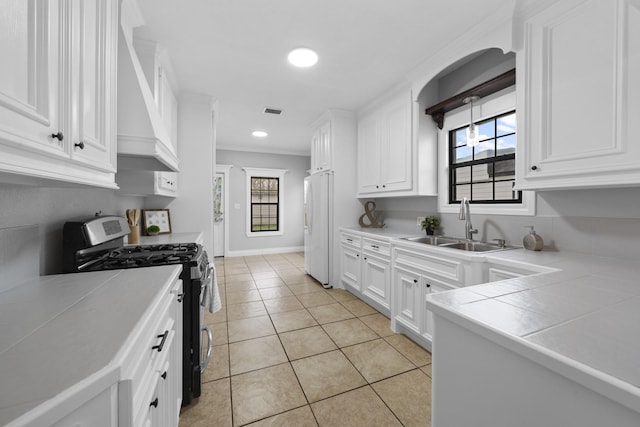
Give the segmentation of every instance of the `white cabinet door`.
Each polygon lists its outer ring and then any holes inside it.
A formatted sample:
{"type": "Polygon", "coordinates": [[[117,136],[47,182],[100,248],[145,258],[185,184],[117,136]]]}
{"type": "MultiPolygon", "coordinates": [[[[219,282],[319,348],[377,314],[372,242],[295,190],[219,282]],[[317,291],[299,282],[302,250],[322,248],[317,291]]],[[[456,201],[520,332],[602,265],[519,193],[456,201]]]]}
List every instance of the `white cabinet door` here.
{"type": "Polygon", "coordinates": [[[117,412],[117,385],[114,384],[60,420],[53,424],[53,427],[85,426],[100,427],[115,427],[118,425],[117,412]]]}
{"type": "Polygon", "coordinates": [[[369,297],[379,303],[388,310],[390,307],[390,260],[387,258],[378,257],[367,254],[363,254],[362,285],[363,294],[369,297]]]}
{"type": "Polygon", "coordinates": [[[59,40],[59,4],[56,0],[41,2],[18,0],[7,0],[2,3],[2,13],[0,13],[0,55],[5,63],[0,69],[0,142],[3,147],[3,163],[9,161],[15,164],[16,169],[34,167],[29,165],[28,158],[21,158],[19,150],[32,151],[39,151],[53,157],[65,157],[64,134],[57,138],[50,136],[62,131],[60,120],[59,75],[60,71],[59,40]]]}
{"type": "Polygon", "coordinates": [[[518,73],[524,77],[518,85],[518,143],[517,188],[522,189],[552,189],[640,184],[640,144],[636,144],[637,120],[640,115],[640,97],[633,95],[640,93],[640,21],[640,4],[631,0],[566,0],[557,2],[534,17],[524,20],[524,51],[518,54],[518,73]]]}
{"type": "Polygon", "coordinates": [[[358,193],[363,194],[378,194],[383,195],[387,193],[411,191],[413,187],[412,103],[410,92],[389,100],[371,112],[361,117],[358,122],[358,193]]]}
{"type": "Polygon", "coordinates": [[[115,173],[115,128],[116,65],[117,9],[117,2],[113,0],[74,0],[69,3],[71,18],[70,40],[71,66],[67,76],[71,94],[70,104],[64,111],[70,111],[70,128],[71,158],[92,168],[108,172],[115,173]]]}
{"type": "Polygon", "coordinates": [[[341,281],[355,292],[361,293],[360,272],[361,267],[360,262],[360,251],[352,247],[342,245],[341,262],[341,281]]]}
{"type": "Polygon", "coordinates": [[[381,153],[379,145],[379,138],[378,123],[374,114],[358,119],[358,192],[364,194],[380,192],[380,173],[381,153]]]}
{"type": "Polygon", "coordinates": [[[394,279],[393,279],[395,298],[395,320],[404,326],[417,334],[420,333],[420,313],[422,309],[422,301],[421,297],[422,293],[421,284],[422,277],[420,273],[410,270],[404,268],[394,267],[394,279]]]}
{"type": "Polygon", "coordinates": [[[384,108],[382,127],[383,125],[383,137],[381,141],[381,186],[383,191],[394,191],[411,190],[412,186],[412,143],[411,120],[411,100],[409,96],[402,95],[384,108]]]}
{"type": "Polygon", "coordinates": [[[311,156],[311,173],[331,170],[332,166],[332,149],[331,126],[331,121],[327,121],[315,130],[312,137],[311,156]]]}
{"type": "Polygon", "coordinates": [[[157,78],[156,101],[160,114],[170,138],[173,152],[177,155],[178,151],[178,135],[177,131],[178,103],[172,87],[171,86],[169,80],[163,67],[159,65],[157,67],[157,78]]]}
{"type": "Polygon", "coordinates": [[[422,318],[421,333],[423,337],[430,341],[432,340],[433,330],[433,313],[426,308],[426,297],[431,294],[448,290],[455,289],[455,287],[446,284],[436,279],[425,277],[424,276],[422,285],[423,291],[421,298],[422,304],[423,316],[422,318]]]}

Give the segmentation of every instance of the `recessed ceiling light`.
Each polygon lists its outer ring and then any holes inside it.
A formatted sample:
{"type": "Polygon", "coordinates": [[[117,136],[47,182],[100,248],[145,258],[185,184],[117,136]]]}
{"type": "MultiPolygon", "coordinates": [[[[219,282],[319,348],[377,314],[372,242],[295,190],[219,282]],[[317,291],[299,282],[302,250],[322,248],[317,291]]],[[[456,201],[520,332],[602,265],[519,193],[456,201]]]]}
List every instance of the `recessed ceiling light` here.
{"type": "Polygon", "coordinates": [[[268,133],[264,131],[263,131],[255,130],[257,131],[253,131],[252,134],[254,137],[263,138],[269,135],[268,134],[268,133]]]}
{"type": "Polygon", "coordinates": [[[318,60],[318,56],[316,52],[310,49],[306,48],[298,48],[291,51],[288,56],[288,59],[291,64],[295,66],[304,68],[312,66],[316,64],[318,60]]]}

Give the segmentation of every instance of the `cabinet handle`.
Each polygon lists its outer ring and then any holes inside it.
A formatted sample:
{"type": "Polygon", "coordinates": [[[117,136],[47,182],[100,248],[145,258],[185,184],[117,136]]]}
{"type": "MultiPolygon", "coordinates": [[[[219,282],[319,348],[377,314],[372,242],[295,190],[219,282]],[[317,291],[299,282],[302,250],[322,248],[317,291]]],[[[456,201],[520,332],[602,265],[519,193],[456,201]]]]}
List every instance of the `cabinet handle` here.
{"type": "Polygon", "coordinates": [[[169,332],[167,329],[164,334],[160,335],[157,335],[157,338],[162,338],[160,344],[153,346],[152,349],[157,349],[158,352],[161,352],[165,343],[167,337],[169,332]]]}
{"type": "Polygon", "coordinates": [[[365,258],[364,256],[364,260],[367,260],[366,256],[365,258]]]}
{"type": "Polygon", "coordinates": [[[375,245],[371,245],[371,247],[375,249],[379,249],[379,246],[375,245]]]}
{"type": "Polygon", "coordinates": [[[425,284],[427,288],[430,288],[432,286],[428,283],[425,284]]]}
{"type": "Polygon", "coordinates": [[[150,403],[150,407],[158,408],[156,407],[158,407],[158,403],[159,403],[158,397],[157,397],[150,403]]]}
{"type": "Polygon", "coordinates": [[[377,190],[379,187],[379,185],[376,185],[377,190]]]}
{"type": "Polygon", "coordinates": [[[386,185],[382,185],[383,188],[386,188],[386,185]]]}
{"type": "Polygon", "coordinates": [[[161,373],[161,378],[164,380],[166,380],[167,376],[167,371],[164,371],[162,375],[161,373]]]}
{"type": "Polygon", "coordinates": [[[85,145],[83,141],[81,141],[79,142],[74,144],[75,147],[79,147],[82,151],[84,149],[85,145]]]}
{"type": "Polygon", "coordinates": [[[353,242],[353,240],[349,238],[346,239],[346,240],[351,243],[353,242]]]}
{"type": "Polygon", "coordinates": [[[539,168],[535,165],[534,165],[529,168],[533,171],[535,171],[539,168]]]}
{"type": "Polygon", "coordinates": [[[359,257],[359,254],[356,254],[356,257],[359,257]]]}
{"type": "Polygon", "coordinates": [[[180,303],[182,302],[184,297],[184,293],[181,293],[177,295],[177,302],[180,303]]]}
{"type": "Polygon", "coordinates": [[[414,279],[413,282],[417,284],[418,280],[416,279],[414,279]]]}
{"type": "Polygon", "coordinates": [[[64,137],[63,133],[59,131],[58,133],[51,134],[51,137],[55,139],[58,139],[59,141],[63,141],[64,137]]]}

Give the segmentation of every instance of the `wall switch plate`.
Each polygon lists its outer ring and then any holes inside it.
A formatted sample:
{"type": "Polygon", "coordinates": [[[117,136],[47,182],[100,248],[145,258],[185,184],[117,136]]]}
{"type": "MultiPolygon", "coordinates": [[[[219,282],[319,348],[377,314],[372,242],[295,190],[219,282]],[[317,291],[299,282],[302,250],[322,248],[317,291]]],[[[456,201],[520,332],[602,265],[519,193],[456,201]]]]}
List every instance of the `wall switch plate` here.
{"type": "Polygon", "coordinates": [[[424,219],[425,221],[425,217],[417,217],[417,225],[419,225],[419,227],[424,219]]]}

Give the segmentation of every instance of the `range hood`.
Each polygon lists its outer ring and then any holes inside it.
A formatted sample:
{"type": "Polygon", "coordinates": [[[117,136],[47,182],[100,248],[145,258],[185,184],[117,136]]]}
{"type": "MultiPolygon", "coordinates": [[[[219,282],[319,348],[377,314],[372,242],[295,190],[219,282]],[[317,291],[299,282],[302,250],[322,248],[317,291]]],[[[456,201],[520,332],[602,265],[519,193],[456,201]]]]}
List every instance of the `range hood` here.
{"type": "Polygon", "coordinates": [[[179,172],[178,159],[165,126],[155,103],[154,98],[131,40],[126,36],[120,27],[118,53],[118,58],[117,143],[117,155],[118,169],[126,169],[179,172]]]}

